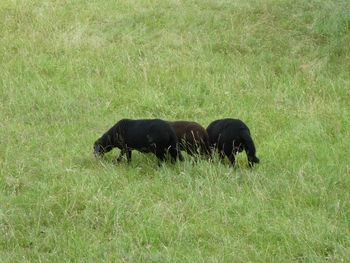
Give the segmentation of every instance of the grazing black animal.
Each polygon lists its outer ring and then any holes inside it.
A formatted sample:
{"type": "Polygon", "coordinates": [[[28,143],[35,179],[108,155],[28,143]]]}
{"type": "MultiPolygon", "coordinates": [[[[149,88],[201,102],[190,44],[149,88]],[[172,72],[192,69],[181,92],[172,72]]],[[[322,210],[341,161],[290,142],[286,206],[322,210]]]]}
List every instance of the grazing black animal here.
{"type": "Polygon", "coordinates": [[[165,121],[158,119],[147,119],[139,120],[123,119],[118,122],[94,143],[94,156],[102,155],[110,151],[117,146],[121,150],[120,155],[117,160],[119,163],[122,159],[122,155],[127,154],[127,161],[131,162],[131,154],[132,150],[136,150],[147,153],[150,152],[154,153],[158,159],[159,167],[166,157],[166,152],[168,151],[172,158],[172,162],[176,161],[177,156],[182,161],[183,159],[179,147],[176,135],[172,127],[165,121]]]}
{"type": "Polygon", "coordinates": [[[199,124],[195,122],[183,121],[168,122],[174,130],[177,137],[180,145],[180,149],[185,151],[191,155],[210,155],[209,146],[209,138],[206,130],[199,124]]]}
{"type": "Polygon", "coordinates": [[[249,128],[241,120],[228,118],[214,121],[207,128],[207,132],[209,136],[210,145],[212,152],[218,150],[221,160],[223,160],[226,154],[233,166],[235,163],[235,156],[238,152],[242,152],[244,148],[246,152],[248,159],[249,166],[252,167],[255,163],[259,163],[259,160],[256,156],[256,150],[253,141],[251,137],[249,128]]]}

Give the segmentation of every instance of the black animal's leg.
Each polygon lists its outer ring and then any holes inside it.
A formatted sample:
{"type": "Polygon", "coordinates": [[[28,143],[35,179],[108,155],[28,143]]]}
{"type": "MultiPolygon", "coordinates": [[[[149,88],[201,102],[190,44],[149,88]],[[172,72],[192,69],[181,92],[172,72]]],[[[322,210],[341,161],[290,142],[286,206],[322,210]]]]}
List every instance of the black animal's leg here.
{"type": "Polygon", "coordinates": [[[217,150],[219,154],[219,156],[221,163],[224,163],[225,156],[224,149],[224,144],[223,144],[219,142],[218,142],[217,146],[217,150]]]}
{"type": "Polygon", "coordinates": [[[184,161],[184,158],[180,150],[178,149],[177,153],[178,153],[179,160],[182,162],[184,161]]]}
{"type": "Polygon", "coordinates": [[[232,166],[235,166],[235,156],[232,152],[229,156],[228,154],[228,158],[231,163],[232,166]]]}
{"type": "Polygon", "coordinates": [[[219,154],[220,160],[223,164],[224,163],[225,153],[223,151],[219,151],[219,154]]]}
{"type": "Polygon", "coordinates": [[[129,150],[125,153],[127,153],[127,162],[130,163],[131,161],[131,156],[132,152],[133,151],[129,150]]]}
{"type": "Polygon", "coordinates": [[[184,159],[181,153],[180,146],[178,143],[175,147],[173,146],[172,145],[169,149],[169,151],[171,158],[172,163],[174,163],[176,161],[177,157],[178,157],[180,161],[184,161],[184,159]]]}
{"type": "MultiPolygon", "coordinates": [[[[168,153],[169,153],[171,158],[171,162],[173,163],[175,162],[178,155],[178,152],[176,148],[174,150],[174,147],[170,147],[168,153]]],[[[157,156],[158,158],[158,155],[157,156]]]]}
{"type": "Polygon", "coordinates": [[[118,158],[117,157],[117,161],[119,164],[122,160],[122,158],[125,153],[124,149],[122,149],[118,158]]]}
{"type": "Polygon", "coordinates": [[[181,151],[186,151],[186,145],[184,141],[179,140],[179,141],[174,147],[174,144],[170,146],[169,151],[171,158],[173,164],[175,162],[178,157],[180,161],[184,161],[184,159],[181,153],[181,151]]]}
{"type": "Polygon", "coordinates": [[[161,167],[163,162],[165,161],[165,152],[162,150],[157,150],[155,154],[158,159],[158,166],[161,167]]]}
{"type": "Polygon", "coordinates": [[[175,146],[177,146],[176,149],[176,153],[180,161],[184,161],[184,159],[182,155],[181,150],[183,150],[183,146],[179,143],[175,146]]]}
{"type": "Polygon", "coordinates": [[[176,161],[176,157],[178,157],[181,162],[184,161],[184,157],[183,157],[181,152],[179,148],[176,150],[176,154],[175,157],[172,157],[172,162],[174,163],[176,161]]]}
{"type": "Polygon", "coordinates": [[[230,145],[226,144],[224,148],[224,152],[225,154],[228,158],[232,166],[236,165],[235,164],[235,153],[233,147],[230,145]]]}
{"type": "Polygon", "coordinates": [[[226,145],[223,139],[219,136],[216,146],[217,147],[217,151],[218,151],[221,163],[224,163],[225,155],[225,151],[226,145]]]}

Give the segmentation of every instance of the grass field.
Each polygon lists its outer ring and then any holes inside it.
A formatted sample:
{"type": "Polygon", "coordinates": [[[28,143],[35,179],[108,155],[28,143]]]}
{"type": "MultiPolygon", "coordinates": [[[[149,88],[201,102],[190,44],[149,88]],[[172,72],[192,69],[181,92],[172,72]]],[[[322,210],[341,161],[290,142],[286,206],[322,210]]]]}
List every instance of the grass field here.
{"type": "Polygon", "coordinates": [[[77,1],[0,0],[0,262],[333,262],[350,262],[350,2],[346,0],[189,0],[77,1]],[[184,154],[187,161],[157,168],[155,155],[134,152],[131,164],[114,164],[120,150],[113,151],[100,161],[92,157],[93,142],[121,118],[159,118],[169,120],[194,120],[206,127],[212,121],[223,117],[240,118],[250,127],[261,163],[250,170],[247,166],[246,154],[240,154],[235,169],[219,162],[208,163],[204,159],[196,163],[184,154]]]}

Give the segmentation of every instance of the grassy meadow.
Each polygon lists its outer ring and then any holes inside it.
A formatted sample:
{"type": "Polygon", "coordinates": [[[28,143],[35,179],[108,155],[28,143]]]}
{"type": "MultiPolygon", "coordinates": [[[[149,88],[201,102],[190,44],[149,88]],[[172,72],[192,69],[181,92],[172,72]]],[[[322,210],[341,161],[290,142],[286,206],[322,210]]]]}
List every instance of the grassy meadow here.
{"type": "Polygon", "coordinates": [[[131,1],[113,0],[88,1],[84,0],[0,0],[0,262],[321,262],[350,262],[350,2],[346,0],[187,0],[135,0],[131,1]],[[250,127],[261,163],[249,170],[245,153],[238,155],[235,169],[216,160],[211,163],[201,159],[197,163],[184,153],[185,162],[173,164],[169,162],[158,169],[155,155],[133,152],[132,163],[114,164],[120,151],[116,149],[99,161],[92,156],[93,142],[121,118],[154,118],[197,121],[205,127],[214,120],[225,117],[240,118],[250,127]]]}

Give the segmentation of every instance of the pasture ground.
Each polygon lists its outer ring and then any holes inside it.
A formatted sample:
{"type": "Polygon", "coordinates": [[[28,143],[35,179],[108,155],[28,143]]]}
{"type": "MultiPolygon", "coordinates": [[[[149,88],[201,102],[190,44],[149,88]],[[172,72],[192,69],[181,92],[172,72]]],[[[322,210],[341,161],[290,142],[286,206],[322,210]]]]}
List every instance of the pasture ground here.
{"type": "Polygon", "coordinates": [[[164,262],[350,262],[350,178],[349,173],[350,139],[350,2],[346,0],[260,0],[191,0],[77,1],[1,0],[0,5],[0,262],[164,262]],[[252,170],[248,169],[245,154],[239,154],[237,167],[233,169],[216,161],[212,164],[202,160],[195,164],[187,157],[185,162],[156,169],[156,157],[134,152],[131,165],[113,163],[120,151],[115,150],[100,161],[92,157],[92,143],[117,121],[124,118],[160,118],[168,120],[194,120],[206,127],[213,120],[226,117],[240,118],[250,127],[261,163],[252,170]]]}

